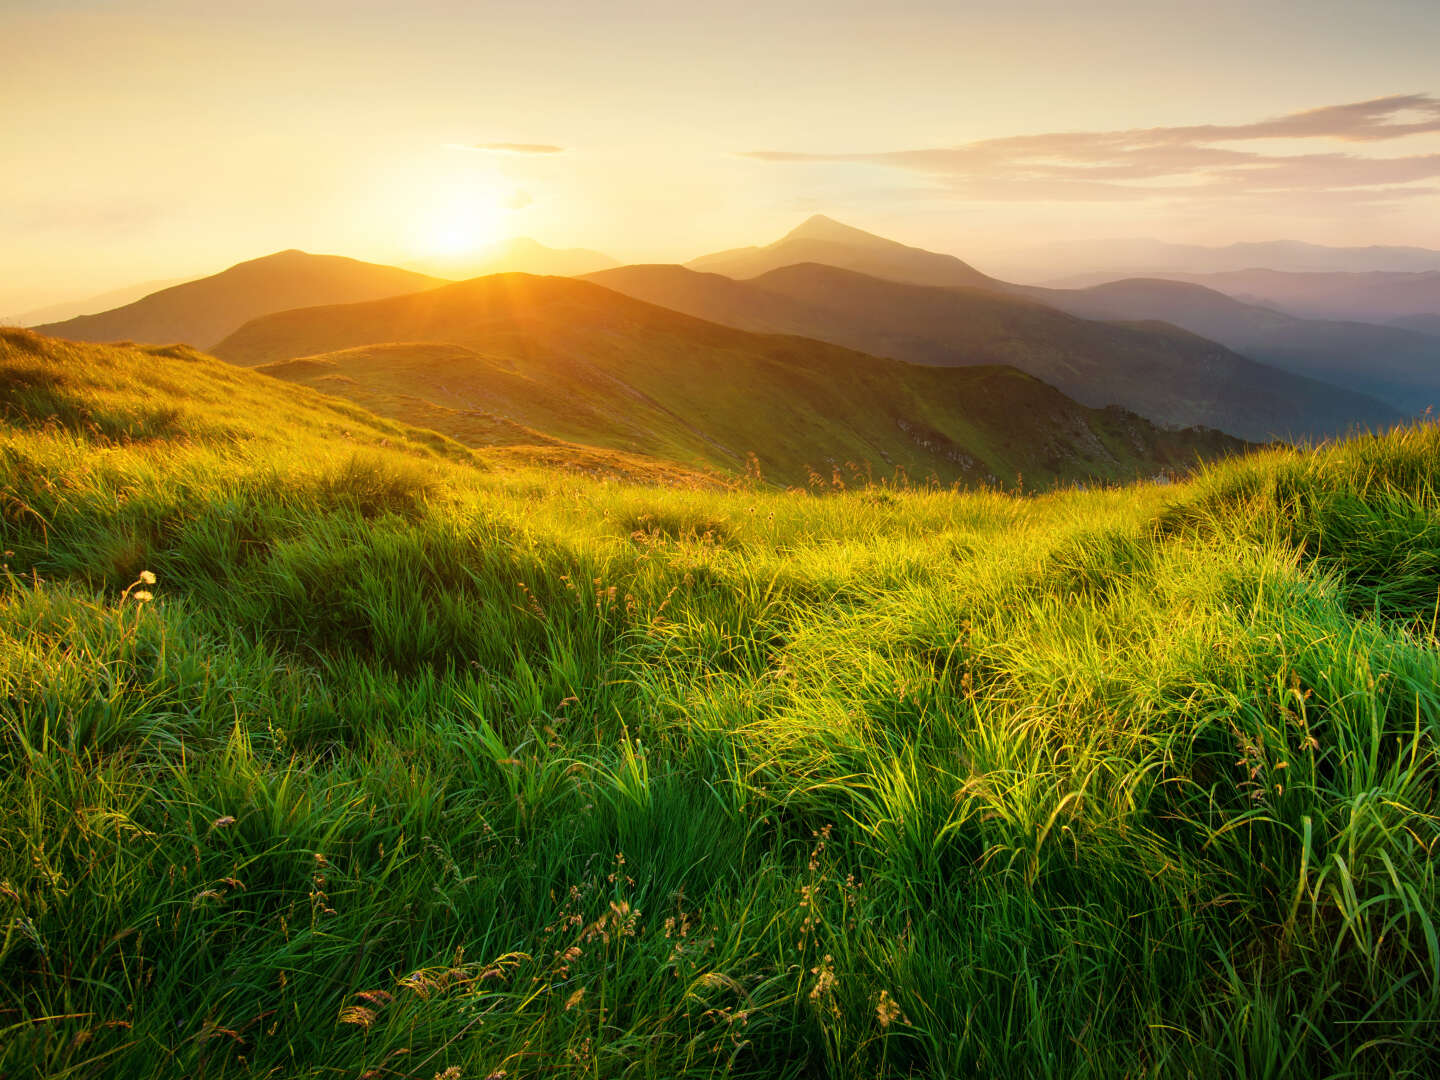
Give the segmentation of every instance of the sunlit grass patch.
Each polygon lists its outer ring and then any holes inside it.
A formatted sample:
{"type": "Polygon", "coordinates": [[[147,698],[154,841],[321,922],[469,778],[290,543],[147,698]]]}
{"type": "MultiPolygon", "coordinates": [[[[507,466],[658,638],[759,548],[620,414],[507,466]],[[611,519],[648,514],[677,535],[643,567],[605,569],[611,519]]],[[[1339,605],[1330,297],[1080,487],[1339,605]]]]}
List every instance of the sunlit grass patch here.
{"type": "MultiPolygon", "coordinates": [[[[1307,452],[1273,451],[1217,467],[1188,484],[1033,496],[892,489],[824,493],[649,487],[526,468],[473,468],[468,454],[333,408],[318,396],[286,403],[263,429],[212,404],[229,441],[195,432],[113,441],[73,427],[9,422],[0,448],[0,1074],[493,1076],[1428,1075],[1439,1058],[1440,938],[1435,924],[1440,657],[1435,634],[1437,429],[1422,427],[1307,452]]],[[[211,362],[178,356],[177,381],[211,362]]]]}

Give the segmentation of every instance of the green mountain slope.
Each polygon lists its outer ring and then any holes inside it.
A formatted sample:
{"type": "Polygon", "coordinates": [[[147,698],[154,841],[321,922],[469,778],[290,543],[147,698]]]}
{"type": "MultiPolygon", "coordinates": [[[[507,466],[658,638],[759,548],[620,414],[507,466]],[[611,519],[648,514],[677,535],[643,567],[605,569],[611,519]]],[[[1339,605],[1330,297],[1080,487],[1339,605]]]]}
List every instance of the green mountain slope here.
{"type": "MultiPolygon", "coordinates": [[[[387,456],[421,462],[428,467],[503,471],[528,468],[668,486],[719,487],[732,479],[667,461],[568,442],[505,422],[422,403],[384,415],[356,405],[367,405],[365,393],[338,394],[322,373],[311,380],[319,392],[302,386],[303,378],[281,379],[226,363],[186,346],[101,345],[48,338],[26,330],[0,328],[0,422],[13,428],[64,432],[106,447],[141,446],[167,452],[177,443],[216,452],[234,450],[252,463],[273,459],[342,461],[362,450],[382,448],[387,456]],[[412,422],[391,418],[403,411],[412,422]]],[[[381,477],[367,477],[368,458],[353,478],[361,490],[373,480],[385,490],[361,491],[362,497],[410,498],[381,477]]],[[[301,360],[279,374],[297,376],[312,366],[301,360]]],[[[417,472],[403,482],[418,481],[422,497],[427,481],[417,472]]]]}
{"type": "Polygon", "coordinates": [[[1166,326],[1125,325],[1084,319],[1030,300],[988,290],[914,286],[820,265],[797,265],[741,282],[671,266],[626,267],[591,275],[589,279],[660,305],[752,330],[802,334],[880,355],[928,365],[1008,364],[1027,371],[1087,405],[1118,404],[1164,424],[1213,426],[1251,439],[1338,434],[1356,425],[1383,427],[1400,419],[1399,412],[1371,399],[1252,361],[1216,344],[1166,326]]]}
{"type": "Polygon", "coordinates": [[[332,255],[318,255],[289,250],[238,264],[220,273],[168,288],[116,309],[34,327],[40,333],[81,341],[135,341],[162,344],[183,342],[206,349],[253,317],[288,308],[369,300],[433,287],[443,280],[406,270],[332,255]]]}
{"type": "Polygon", "coordinates": [[[433,460],[474,465],[477,455],[454,440],[374,415],[347,402],[241,369],[185,346],[104,345],[49,338],[27,330],[0,328],[0,422],[12,429],[65,431],[98,445],[121,446],[186,442],[220,445],[233,441],[268,454],[279,447],[312,451],[319,447],[389,443],[402,453],[433,460]]]}
{"type": "Polygon", "coordinates": [[[589,282],[501,274],[411,296],[363,304],[289,311],[255,320],[217,346],[216,355],[355,398],[385,413],[420,423],[419,407],[450,409],[456,419],[440,429],[482,443],[495,424],[519,425],[564,440],[739,473],[753,455],[767,479],[796,485],[854,463],[880,478],[901,469],[911,477],[1009,484],[1020,473],[1035,483],[1129,476],[1234,448],[1239,443],[1213,432],[1164,432],[1132,415],[1086,408],[1030,376],[1004,368],[943,369],[904,364],[801,338],[754,335],[646,304],[589,282]]]}

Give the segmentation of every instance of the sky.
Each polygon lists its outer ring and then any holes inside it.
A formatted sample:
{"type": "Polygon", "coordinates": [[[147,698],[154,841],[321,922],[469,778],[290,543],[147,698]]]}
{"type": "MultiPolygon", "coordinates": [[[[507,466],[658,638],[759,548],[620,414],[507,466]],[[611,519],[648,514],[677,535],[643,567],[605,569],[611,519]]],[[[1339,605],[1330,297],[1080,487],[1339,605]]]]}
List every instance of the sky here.
{"type": "Polygon", "coordinates": [[[0,0],[0,146],[0,314],[146,281],[201,274],[290,247],[418,267],[513,235],[602,251],[626,262],[682,261],[713,250],[772,240],[815,212],[988,267],[1041,244],[1142,236],[1206,245],[1283,238],[1330,244],[1440,244],[1440,3],[1435,0],[1210,0],[1204,3],[1116,0],[738,2],[491,0],[0,0]]]}

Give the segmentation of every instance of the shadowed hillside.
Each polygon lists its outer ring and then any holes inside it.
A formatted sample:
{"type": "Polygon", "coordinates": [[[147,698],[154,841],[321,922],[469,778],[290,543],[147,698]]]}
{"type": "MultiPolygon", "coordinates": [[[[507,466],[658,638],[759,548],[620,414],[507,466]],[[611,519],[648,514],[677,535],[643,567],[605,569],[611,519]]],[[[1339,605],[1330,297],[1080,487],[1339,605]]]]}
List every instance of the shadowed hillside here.
{"type": "Polygon", "coordinates": [[[803,338],[755,335],[646,304],[585,281],[500,274],[416,295],[363,304],[289,311],[253,321],[216,347],[217,355],[353,398],[384,413],[435,425],[458,438],[482,444],[510,424],[562,439],[740,473],[753,454],[767,479],[798,484],[853,463],[878,479],[899,470],[917,479],[1010,484],[1019,473],[1032,483],[1121,477],[1187,463],[1239,445],[1215,432],[1164,432],[1133,415],[1085,408],[1044,383],[1013,369],[986,367],[941,369],[885,360],[803,338]],[[442,424],[435,409],[451,411],[442,424]]]}
{"type": "Polygon", "coordinates": [[[1204,286],[1161,279],[1126,279],[1084,289],[1062,290],[1012,286],[1012,291],[1057,308],[1091,319],[1159,319],[1227,345],[1252,358],[1362,394],[1370,395],[1407,414],[1418,414],[1429,406],[1440,405],[1440,338],[1395,326],[1298,318],[1275,309],[1246,303],[1204,286]]]}
{"type": "Polygon", "coordinates": [[[442,280],[410,271],[331,255],[318,255],[292,250],[241,263],[218,274],[162,290],[120,308],[35,327],[38,332],[79,341],[132,341],[162,344],[180,342],[206,349],[247,321],[259,315],[295,307],[369,300],[435,287],[442,280]]]}
{"type": "Polygon", "coordinates": [[[819,265],[797,265],[741,282],[671,266],[626,267],[591,275],[589,279],[660,305],[752,330],[802,334],[880,355],[928,365],[1009,364],[1031,373],[1090,406],[1116,403],[1163,424],[1215,426],[1250,439],[1344,433],[1355,425],[1383,427],[1401,418],[1398,412],[1376,401],[1246,359],[1214,343],[1164,326],[1123,325],[1083,319],[1030,300],[987,290],[913,286],[819,265]]]}
{"type": "MultiPolygon", "coordinates": [[[[1437,397],[1440,343],[1396,328],[1380,328],[1359,324],[1301,320],[1198,287],[1144,280],[1113,282],[1096,289],[1061,289],[1014,285],[983,275],[953,257],[913,249],[823,218],[813,220],[769,247],[693,260],[688,267],[748,280],[789,263],[815,262],[897,282],[976,287],[1021,296],[1091,320],[1139,322],[1161,320],[1205,337],[1260,363],[1344,388],[1348,392],[1314,404],[1312,418],[1297,425],[1289,415],[1280,429],[1270,426],[1279,415],[1260,410],[1260,425],[1226,428],[1253,437],[1261,430],[1332,435],[1353,428],[1381,425],[1421,411],[1437,397]],[[808,250],[790,241],[797,233],[804,234],[813,226],[826,240],[824,247],[808,250]],[[961,273],[914,274],[913,267],[964,267],[961,273]],[[875,252],[896,254],[896,259],[877,258],[875,252]]],[[[904,338],[909,328],[897,317],[888,329],[896,339],[904,338]]],[[[662,303],[642,278],[633,280],[640,294],[662,303]]],[[[1081,400],[1089,400],[1077,386],[1051,379],[1081,400]]],[[[1159,420],[1168,413],[1149,411],[1121,398],[1115,399],[1159,420]]],[[[1324,397],[1327,391],[1312,386],[1304,396],[1324,397]]],[[[1225,426],[1218,417],[1198,421],[1225,426]]],[[[682,296],[694,286],[688,284],[676,290],[682,296]]],[[[807,330],[830,341],[841,338],[807,330]]],[[[1283,397],[1269,400],[1284,409],[1283,397]]],[[[723,306],[733,309],[733,296],[723,306]]]]}

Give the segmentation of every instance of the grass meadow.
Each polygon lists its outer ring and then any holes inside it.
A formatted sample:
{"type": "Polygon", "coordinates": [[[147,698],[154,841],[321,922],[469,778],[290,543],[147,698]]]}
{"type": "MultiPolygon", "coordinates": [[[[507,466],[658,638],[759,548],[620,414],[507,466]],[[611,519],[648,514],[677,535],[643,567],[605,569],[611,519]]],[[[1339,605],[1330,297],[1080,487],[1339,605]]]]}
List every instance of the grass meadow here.
{"type": "Polygon", "coordinates": [[[645,486],[505,462],[193,353],[65,346],[7,331],[0,354],[0,1075],[20,1077],[805,1077],[1428,1076],[1440,1067],[1440,950],[1436,913],[1440,428],[1429,424],[1304,452],[1277,448],[1217,465],[1180,484],[1024,495],[871,486],[822,494],[755,487],[645,486]]]}

